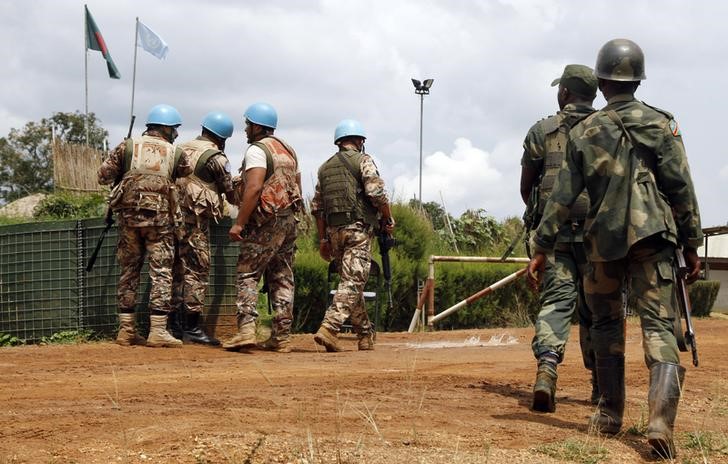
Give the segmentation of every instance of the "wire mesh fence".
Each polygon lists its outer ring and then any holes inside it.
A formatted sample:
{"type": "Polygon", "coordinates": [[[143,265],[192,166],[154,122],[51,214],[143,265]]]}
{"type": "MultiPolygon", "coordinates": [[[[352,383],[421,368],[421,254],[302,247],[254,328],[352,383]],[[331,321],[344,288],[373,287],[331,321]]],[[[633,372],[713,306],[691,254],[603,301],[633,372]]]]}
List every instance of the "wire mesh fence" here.
{"type": "MultiPolygon", "coordinates": [[[[86,262],[97,242],[104,227],[103,219],[48,222],[5,226],[0,227],[0,333],[5,333],[30,342],[37,341],[63,330],[89,330],[102,335],[112,335],[117,327],[117,308],[116,289],[119,273],[116,257],[117,234],[115,226],[108,232],[92,272],[85,272],[86,262]]],[[[227,240],[230,219],[211,226],[211,272],[206,304],[206,324],[210,332],[235,326],[235,267],[239,248],[227,240]]],[[[138,320],[143,330],[147,320],[150,285],[146,264],[142,272],[137,304],[138,320]]]]}

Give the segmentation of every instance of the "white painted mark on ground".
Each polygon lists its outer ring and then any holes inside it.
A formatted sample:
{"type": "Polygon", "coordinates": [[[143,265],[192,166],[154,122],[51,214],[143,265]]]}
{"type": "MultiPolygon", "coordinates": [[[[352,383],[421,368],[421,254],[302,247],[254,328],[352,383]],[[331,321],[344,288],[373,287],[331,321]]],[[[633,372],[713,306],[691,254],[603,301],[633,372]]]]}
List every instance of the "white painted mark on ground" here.
{"type": "Polygon", "coordinates": [[[488,341],[481,341],[481,336],[473,336],[466,338],[463,342],[443,341],[416,343],[408,343],[404,345],[408,347],[416,349],[445,348],[472,347],[504,346],[518,344],[518,339],[509,334],[492,335],[488,341]]]}

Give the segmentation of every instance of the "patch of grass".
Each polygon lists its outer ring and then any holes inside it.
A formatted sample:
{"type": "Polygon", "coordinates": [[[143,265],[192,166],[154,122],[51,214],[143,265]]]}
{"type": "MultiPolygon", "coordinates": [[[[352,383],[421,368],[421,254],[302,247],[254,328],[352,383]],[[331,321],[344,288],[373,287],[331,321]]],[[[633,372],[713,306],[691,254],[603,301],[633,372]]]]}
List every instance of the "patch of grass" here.
{"type": "Polygon", "coordinates": [[[642,406],[641,409],[640,417],[636,423],[635,423],[626,430],[626,433],[642,437],[646,436],[647,432],[648,424],[647,412],[644,406],[642,406]]]}
{"type": "Polygon", "coordinates": [[[12,335],[5,333],[0,333],[0,347],[5,347],[22,345],[25,343],[24,340],[18,338],[12,335]]]}
{"type": "Polygon", "coordinates": [[[596,464],[607,459],[608,455],[608,450],[600,443],[592,443],[588,440],[584,441],[580,441],[575,439],[566,439],[565,441],[546,444],[534,448],[534,450],[540,453],[562,461],[566,461],[575,462],[583,464],[596,464]]]}
{"type": "Polygon", "coordinates": [[[707,457],[718,455],[728,456],[728,436],[724,433],[718,433],[710,431],[696,431],[683,434],[682,446],[687,449],[698,451],[702,456],[707,457]]]}
{"type": "Polygon", "coordinates": [[[44,345],[51,344],[76,344],[85,343],[94,340],[94,334],[91,330],[66,330],[57,332],[49,337],[42,337],[41,342],[40,343],[44,345]]]}
{"type": "Polygon", "coordinates": [[[21,217],[9,216],[4,216],[0,215],[0,226],[9,225],[20,224],[24,223],[29,222],[29,219],[21,217]]]}

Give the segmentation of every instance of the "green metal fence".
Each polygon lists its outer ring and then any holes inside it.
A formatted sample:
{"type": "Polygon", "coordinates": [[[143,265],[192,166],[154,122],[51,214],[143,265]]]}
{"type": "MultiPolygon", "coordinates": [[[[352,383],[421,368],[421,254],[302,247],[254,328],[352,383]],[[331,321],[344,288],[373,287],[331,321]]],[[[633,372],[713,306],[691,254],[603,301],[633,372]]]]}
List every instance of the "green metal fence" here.
{"type": "MultiPolygon", "coordinates": [[[[85,272],[86,261],[93,250],[104,227],[103,219],[45,222],[0,227],[0,333],[6,333],[29,342],[36,341],[63,330],[87,330],[106,335],[114,334],[117,326],[116,286],[119,272],[115,256],[117,237],[115,226],[110,230],[102,247],[93,270],[89,273],[85,272]]],[[[235,266],[239,248],[227,240],[227,232],[231,224],[229,219],[211,226],[211,272],[206,304],[207,312],[206,325],[214,329],[234,325],[235,303],[235,266]]],[[[150,287],[146,264],[140,285],[137,312],[146,314],[150,287]]],[[[147,317],[138,317],[139,322],[146,321],[147,317]]]]}

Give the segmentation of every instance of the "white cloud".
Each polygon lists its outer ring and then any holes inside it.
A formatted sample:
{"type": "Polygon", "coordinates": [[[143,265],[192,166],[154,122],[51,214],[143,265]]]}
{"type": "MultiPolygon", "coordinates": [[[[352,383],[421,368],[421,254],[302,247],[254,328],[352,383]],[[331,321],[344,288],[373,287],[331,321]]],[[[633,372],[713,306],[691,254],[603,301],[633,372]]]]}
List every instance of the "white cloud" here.
{"type": "MultiPolygon", "coordinates": [[[[483,208],[490,214],[497,216],[513,215],[510,209],[519,202],[517,195],[518,189],[510,176],[506,176],[496,165],[493,154],[474,146],[469,139],[461,137],[454,140],[454,147],[449,154],[439,151],[425,157],[423,161],[422,190],[422,202],[435,202],[440,203],[443,199],[449,213],[457,216],[467,209],[483,208]]],[[[419,175],[403,174],[394,179],[393,196],[397,199],[406,200],[417,196],[419,189],[419,175]]]]}

